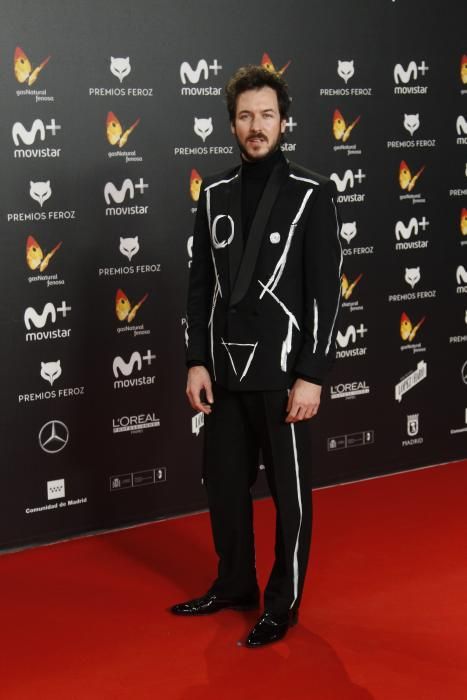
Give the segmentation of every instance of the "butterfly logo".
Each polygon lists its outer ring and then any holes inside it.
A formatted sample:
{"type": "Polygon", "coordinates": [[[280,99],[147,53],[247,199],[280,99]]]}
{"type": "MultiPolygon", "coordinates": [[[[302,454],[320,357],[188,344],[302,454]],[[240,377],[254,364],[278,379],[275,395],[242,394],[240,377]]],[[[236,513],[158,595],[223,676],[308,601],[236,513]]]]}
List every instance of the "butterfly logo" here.
{"type": "Polygon", "coordinates": [[[44,59],[34,70],[31,63],[24,51],[20,47],[16,47],[14,54],[14,73],[16,78],[19,83],[25,83],[26,81],[29,86],[33,85],[36,81],[39,74],[49,61],[51,57],[51,55],[44,59]]]}
{"type": "Polygon", "coordinates": [[[405,341],[412,342],[414,339],[418,331],[426,319],[425,315],[414,327],[410,319],[404,311],[401,315],[400,324],[400,333],[401,339],[405,341]]]}
{"type": "Polygon", "coordinates": [[[467,55],[464,54],[461,59],[460,66],[460,77],[463,84],[467,84],[467,55]]]}
{"type": "Polygon", "coordinates": [[[350,284],[347,277],[344,273],[341,278],[341,288],[342,296],[346,301],[351,297],[354,290],[357,285],[363,277],[363,273],[360,273],[355,280],[350,284]]]}
{"type": "Polygon", "coordinates": [[[460,218],[460,229],[463,236],[467,236],[467,208],[462,208],[460,218]]]}
{"type": "Polygon", "coordinates": [[[274,65],[270,57],[267,53],[264,53],[261,62],[261,66],[270,72],[280,76],[284,73],[291,63],[290,59],[280,70],[276,70],[274,65]]]}
{"type": "Polygon", "coordinates": [[[107,138],[109,143],[114,146],[123,147],[126,143],[130,135],[140,122],[140,118],[139,117],[125,132],[119,120],[113,112],[109,112],[107,116],[106,127],[107,138]]]}
{"type": "Polygon", "coordinates": [[[426,166],[422,166],[418,172],[413,176],[407,163],[403,160],[400,164],[399,171],[399,182],[401,189],[406,190],[410,192],[414,189],[416,182],[423,172],[426,166]]]}
{"type": "Polygon", "coordinates": [[[193,201],[196,202],[199,200],[200,192],[202,181],[202,177],[196,169],[192,169],[190,177],[190,194],[193,201]]]}
{"type": "Polygon", "coordinates": [[[360,114],[351,124],[347,125],[345,120],[341,112],[337,108],[333,115],[333,120],[332,124],[333,134],[336,140],[340,140],[343,142],[347,141],[353,128],[357,125],[360,120],[360,114]]]}
{"type": "Polygon", "coordinates": [[[137,313],[142,305],[148,297],[148,292],[143,296],[138,303],[132,306],[128,297],[122,289],[118,289],[116,294],[115,307],[116,315],[119,321],[127,321],[129,324],[133,321],[137,313]]]}
{"type": "Polygon", "coordinates": [[[44,257],[44,253],[41,247],[34,237],[30,235],[27,239],[26,246],[26,260],[28,267],[32,270],[38,270],[42,273],[48,266],[51,259],[62,245],[61,241],[48,253],[44,257]]]}

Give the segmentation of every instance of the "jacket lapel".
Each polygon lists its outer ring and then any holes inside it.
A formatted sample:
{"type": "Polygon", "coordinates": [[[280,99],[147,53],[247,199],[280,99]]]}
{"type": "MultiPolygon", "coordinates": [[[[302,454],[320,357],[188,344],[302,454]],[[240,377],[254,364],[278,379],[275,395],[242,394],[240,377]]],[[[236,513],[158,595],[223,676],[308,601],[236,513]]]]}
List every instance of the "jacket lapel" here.
{"type": "Polygon", "coordinates": [[[230,292],[232,292],[239,268],[243,253],[244,246],[242,226],[241,198],[242,184],[242,172],[240,167],[238,177],[230,183],[229,206],[230,214],[234,222],[235,232],[232,242],[228,247],[229,267],[230,292]]]}
{"type": "MultiPolygon", "coordinates": [[[[231,288],[230,307],[238,304],[244,297],[250,285],[266,226],[276,199],[282,186],[285,182],[289,173],[289,167],[287,161],[280,161],[274,168],[267,182],[252,222],[246,246],[239,267],[234,270],[230,268],[231,282],[231,288]],[[238,269],[238,276],[231,276],[238,269]]],[[[240,235],[241,233],[241,181],[237,184],[238,192],[234,195],[238,200],[239,213],[233,217],[235,222],[240,222],[240,235]]],[[[231,247],[230,253],[237,256],[239,252],[231,247]]],[[[243,237],[241,236],[240,243],[243,247],[243,237]]],[[[235,199],[235,205],[237,205],[237,199],[235,199]]]]}

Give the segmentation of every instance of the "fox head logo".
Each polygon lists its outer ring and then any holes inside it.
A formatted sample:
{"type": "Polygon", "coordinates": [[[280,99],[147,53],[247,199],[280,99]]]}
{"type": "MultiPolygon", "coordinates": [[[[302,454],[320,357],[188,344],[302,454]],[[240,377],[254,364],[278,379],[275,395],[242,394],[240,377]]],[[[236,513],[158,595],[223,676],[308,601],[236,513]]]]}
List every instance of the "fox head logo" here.
{"type": "Polygon", "coordinates": [[[132,307],[129,299],[123,290],[118,289],[116,294],[115,303],[115,307],[116,315],[119,321],[127,321],[129,324],[133,321],[137,313],[142,305],[148,297],[148,292],[141,298],[139,302],[132,307]]]}
{"type": "Polygon", "coordinates": [[[194,202],[198,202],[200,194],[200,191],[202,183],[202,179],[200,175],[196,169],[192,169],[190,177],[190,193],[191,197],[194,202]]]}
{"type": "Polygon", "coordinates": [[[140,249],[138,236],[133,237],[120,237],[120,243],[119,248],[120,252],[124,255],[131,261],[132,257],[138,253],[140,249]]]}
{"type": "Polygon", "coordinates": [[[405,268],[405,280],[413,289],[418,282],[419,282],[421,278],[420,267],[416,267],[412,268],[405,268]]]}
{"type": "Polygon", "coordinates": [[[411,170],[404,160],[400,162],[399,173],[399,183],[402,190],[406,190],[410,192],[414,189],[416,182],[423,172],[426,166],[422,166],[415,175],[412,176],[411,170]]]}
{"type": "Polygon", "coordinates": [[[349,79],[353,76],[355,72],[354,65],[354,60],[345,60],[347,61],[338,60],[338,64],[337,71],[339,77],[340,77],[347,83],[349,79]]]}
{"type": "Polygon", "coordinates": [[[340,232],[341,237],[349,244],[352,239],[357,235],[357,228],[356,221],[351,222],[346,222],[342,223],[341,227],[340,232]]]}
{"type": "Polygon", "coordinates": [[[270,72],[275,74],[279,76],[283,74],[291,63],[291,59],[280,69],[276,70],[274,65],[270,57],[267,53],[264,53],[261,62],[261,66],[270,72]]]}
{"type": "Polygon", "coordinates": [[[125,132],[119,120],[114,113],[110,111],[107,116],[106,123],[106,131],[108,142],[114,146],[123,147],[127,142],[130,135],[140,122],[140,118],[138,118],[125,132]]]}
{"type": "Polygon", "coordinates": [[[130,61],[129,57],[124,58],[120,58],[110,57],[110,67],[111,73],[119,79],[121,83],[126,76],[131,72],[131,68],[130,61]]]}
{"type": "Polygon", "coordinates": [[[52,192],[50,184],[50,180],[46,181],[30,181],[30,196],[42,206],[44,202],[48,200],[51,196],[52,192]]]}
{"type": "Polygon", "coordinates": [[[41,247],[34,237],[30,235],[27,239],[26,246],[26,260],[28,267],[32,270],[38,270],[42,273],[48,266],[52,258],[62,245],[61,240],[45,257],[41,247]]]}
{"type": "Polygon", "coordinates": [[[413,136],[416,130],[419,128],[420,124],[419,114],[404,114],[404,120],[403,124],[405,129],[413,136]]]}
{"type": "Polygon", "coordinates": [[[414,339],[418,331],[426,319],[425,315],[414,327],[410,319],[404,311],[401,315],[400,324],[400,333],[401,339],[405,341],[412,342],[414,339]]]}
{"type": "Polygon", "coordinates": [[[14,73],[17,80],[20,84],[27,82],[28,86],[34,85],[40,73],[50,60],[51,56],[49,56],[42,61],[34,70],[30,61],[22,48],[16,47],[14,54],[14,73]]]}
{"type": "Polygon", "coordinates": [[[332,125],[334,138],[343,142],[347,141],[353,128],[357,125],[360,120],[360,115],[350,124],[348,126],[345,120],[340,111],[336,109],[333,115],[333,121],[332,125]]]}
{"type": "Polygon", "coordinates": [[[49,382],[52,387],[54,381],[60,377],[62,373],[61,365],[61,361],[59,359],[58,361],[48,362],[41,362],[41,371],[40,373],[42,378],[49,382]]]}
{"type": "Polygon", "coordinates": [[[199,136],[205,142],[206,138],[212,134],[213,130],[212,117],[206,118],[200,118],[194,117],[194,130],[195,134],[199,136]]]}

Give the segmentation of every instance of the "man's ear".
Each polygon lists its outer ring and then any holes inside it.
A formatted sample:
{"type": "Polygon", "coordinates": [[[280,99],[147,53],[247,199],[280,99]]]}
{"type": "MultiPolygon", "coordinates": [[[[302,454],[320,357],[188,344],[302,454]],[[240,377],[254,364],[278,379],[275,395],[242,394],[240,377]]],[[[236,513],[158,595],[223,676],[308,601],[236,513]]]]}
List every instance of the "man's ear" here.
{"type": "Polygon", "coordinates": [[[234,136],[236,133],[234,122],[230,122],[230,123],[231,132],[234,136]]]}
{"type": "Polygon", "coordinates": [[[282,135],[284,132],[285,134],[286,125],[287,123],[285,118],[281,119],[281,123],[280,125],[282,135]]]}

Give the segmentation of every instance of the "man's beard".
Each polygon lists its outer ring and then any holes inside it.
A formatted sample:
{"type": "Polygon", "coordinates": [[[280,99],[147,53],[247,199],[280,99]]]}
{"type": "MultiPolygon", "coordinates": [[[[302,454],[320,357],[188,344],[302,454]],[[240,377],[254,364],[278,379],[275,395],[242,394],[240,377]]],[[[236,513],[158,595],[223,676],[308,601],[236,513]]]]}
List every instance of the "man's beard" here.
{"type": "MultiPolygon", "coordinates": [[[[276,140],[266,153],[256,156],[251,156],[248,152],[243,144],[236,138],[239,149],[243,158],[247,161],[251,162],[260,161],[266,158],[274,152],[278,150],[283,140],[283,134],[280,132],[276,140]]],[[[260,132],[257,137],[267,140],[265,136],[260,132]]]]}

